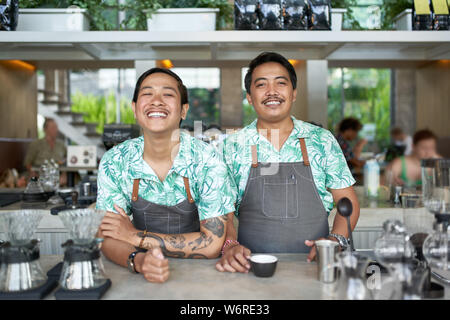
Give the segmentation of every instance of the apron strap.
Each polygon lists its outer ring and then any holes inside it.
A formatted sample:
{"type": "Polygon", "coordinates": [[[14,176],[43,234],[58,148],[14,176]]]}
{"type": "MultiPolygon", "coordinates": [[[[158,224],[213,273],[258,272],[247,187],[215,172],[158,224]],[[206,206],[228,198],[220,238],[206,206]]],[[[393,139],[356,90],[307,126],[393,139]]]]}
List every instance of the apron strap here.
{"type": "Polygon", "coordinates": [[[303,160],[305,166],[309,166],[310,165],[307,151],[306,146],[304,139],[305,138],[299,138],[300,144],[303,160]]]}
{"type": "Polygon", "coordinates": [[[137,201],[138,197],[139,184],[140,180],[141,179],[134,179],[133,184],[132,201],[137,201]]]}
{"type": "Polygon", "coordinates": [[[193,199],[190,191],[189,180],[187,177],[183,177],[185,187],[187,195],[187,196],[189,203],[194,203],[194,199],[193,199]]]}
{"type": "Polygon", "coordinates": [[[256,145],[252,145],[251,147],[252,157],[252,167],[255,168],[258,166],[257,153],[257,147],[256,145]]]}

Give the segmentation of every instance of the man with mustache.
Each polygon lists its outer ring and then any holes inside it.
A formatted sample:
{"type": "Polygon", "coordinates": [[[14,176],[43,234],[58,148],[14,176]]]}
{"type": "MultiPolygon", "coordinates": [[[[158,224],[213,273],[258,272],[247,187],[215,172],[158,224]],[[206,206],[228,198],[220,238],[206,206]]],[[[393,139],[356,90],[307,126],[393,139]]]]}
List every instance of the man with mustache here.
{"type": "Polygon", "coordinates": [[[218,271],[247,272],[250,266],[248,262],[251,253],[308,253],[307,261],[315,259],[314,240],[325,238],[339,242],[342,248],[348,245],[348,235],[346,219],[339,215],[335,217],[331,233],[329,234],[328,215],[336,202],[343,197],[349,198],[353,205],[353,213],[351,217],[351,228],[355,228],[359,215],[359,205],[352,186],[355,181],[351,174],[339,145],[330,131],[294,118],[290,112],[297,95],[297,77],[294,69],[287,59],[277,53],[265,52],[251,61],[245,80],[248,101],[254,107],[258,117],[254,122],[226,139],[221,147],[224,159],[238,189],[236,212],[239,221],[238,234],[233,226],[232,218],[228,220],[227,238],[222,250],[222,258],[215,264],[218,271]]]}
{"type": "Polygon", "coordinates": [[[179,130],[180,121],[185,119],[189,108],[187,90],[178,76],[168,69],[153,68],[141,75],[137,82],[134,93],[132,107],[137,123],[143,128],[143,136],[126,141],[109,150],[103,157],[99,166],[97,208],[108,211],[99,227],[99,236],[105,239],[102,245],[102,250],[106,257],[118,264],[129,268],[130,272],[143,274],[149,282],[165,282],[169,276],[169,264],[165,257],[188,258],[215,258],[219,255],[226,233],[227,214],[234,212],[235,187],[228,175],[226,167],[213,147],[179,130]],[[131,223],[128,214],[134,219],[131,223]]]}

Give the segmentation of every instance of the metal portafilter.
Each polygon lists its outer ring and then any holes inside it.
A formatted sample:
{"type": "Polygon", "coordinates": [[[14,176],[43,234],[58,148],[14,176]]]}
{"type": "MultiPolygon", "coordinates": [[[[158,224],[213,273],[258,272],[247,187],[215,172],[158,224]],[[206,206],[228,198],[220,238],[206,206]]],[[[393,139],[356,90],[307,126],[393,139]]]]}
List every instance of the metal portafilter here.
{"type": "Polygon", "coordinates": [[[346,218],[347,222],[348,233],[349,235],[351,252],[355,250],[354,245],[352,234],[352,232],[350,222],[350,216],[352,215],[353,209],[352,202],[346,197],[344,197],[339,200],[337,204],[337,210],[340,215],[346,218]]]}

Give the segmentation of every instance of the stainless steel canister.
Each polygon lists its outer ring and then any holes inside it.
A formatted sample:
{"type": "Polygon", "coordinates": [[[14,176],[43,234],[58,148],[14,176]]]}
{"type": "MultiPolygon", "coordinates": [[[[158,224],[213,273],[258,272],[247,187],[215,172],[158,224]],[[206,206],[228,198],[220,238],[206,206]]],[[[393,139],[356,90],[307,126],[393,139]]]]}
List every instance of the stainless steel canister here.
{"type": "Polygon", "coordinates": [[[326,283],[331,283],[335,281],[336,277],[336,261],[335,256],[338,250],[339,243],[329,240],[319,240],[315,241],[316,253],[317,264],[318,270],[318,277],[319,281],[326,283]]]}
{"type": "Polygon", "coordinates": [[[91,196],[91,183],[89,182],[85,182],[82,184],[83,192],[83,196],[91,196]]]}

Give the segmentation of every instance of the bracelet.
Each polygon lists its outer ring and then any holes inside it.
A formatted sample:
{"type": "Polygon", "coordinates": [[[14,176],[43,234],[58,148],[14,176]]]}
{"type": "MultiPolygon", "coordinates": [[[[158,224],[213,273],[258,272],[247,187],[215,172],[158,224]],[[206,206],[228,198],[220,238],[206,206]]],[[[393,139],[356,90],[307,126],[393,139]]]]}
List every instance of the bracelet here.
{"type": "Polygon", "coordinates": [[[237,240],[233,240],[229,239],[225,241],[221,251],[222,257],[224,254],[224,252],[225,248],[229,246],[229,245],[235,243],[233,244],[239,245],[239,242],[237,240]]]}
{"type": "Polygon", "coordinates": [[[140,242],[139,247],[140,248],[142,248],[143,243],[147,233],[147,230],[144,230],[144,233],[140,242]]]}

